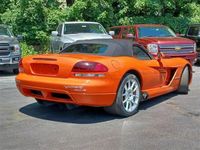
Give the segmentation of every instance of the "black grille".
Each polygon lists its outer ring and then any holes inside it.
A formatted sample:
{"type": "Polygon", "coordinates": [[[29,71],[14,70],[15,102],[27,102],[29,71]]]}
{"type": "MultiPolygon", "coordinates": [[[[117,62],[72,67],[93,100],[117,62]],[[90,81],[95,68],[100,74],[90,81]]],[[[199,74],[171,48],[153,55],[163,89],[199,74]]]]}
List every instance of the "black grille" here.
{"type": "Polygon", "coordinates": [[[0,50],[0,56],[6,56],[10,54],[10,52],[1,52],[0,50]]]}
{"type": "Polygon", "coordinates": [[[5,56],[10,54],[9,48],[9,44],[7,43],[0,43],[0,56],[5,56]]]}
{"type": "Polygon", "coordinates": [[[9,46],[9,44],[7,43],[0,43],[0,46],[9,46]]]}

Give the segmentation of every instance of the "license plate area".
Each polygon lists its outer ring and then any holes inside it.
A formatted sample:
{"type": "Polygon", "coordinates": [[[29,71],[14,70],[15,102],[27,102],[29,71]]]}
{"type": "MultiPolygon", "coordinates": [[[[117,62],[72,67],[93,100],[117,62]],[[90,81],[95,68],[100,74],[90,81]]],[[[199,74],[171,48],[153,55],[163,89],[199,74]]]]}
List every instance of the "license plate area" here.
{"type": "Polygon", "coordinates": [[[54,64],[46,64],[34,63],[32,64],[31,65],[31,69],[33,74],[40,75],[48,75],[53,76],[57,75],[57,74],[59,70],[59,66],[54,64]]]}
{"type": "Polygon", "coordinates": [[[9,63],[10,62],[10,58],[0,58],[0,63],[9,63]]]}

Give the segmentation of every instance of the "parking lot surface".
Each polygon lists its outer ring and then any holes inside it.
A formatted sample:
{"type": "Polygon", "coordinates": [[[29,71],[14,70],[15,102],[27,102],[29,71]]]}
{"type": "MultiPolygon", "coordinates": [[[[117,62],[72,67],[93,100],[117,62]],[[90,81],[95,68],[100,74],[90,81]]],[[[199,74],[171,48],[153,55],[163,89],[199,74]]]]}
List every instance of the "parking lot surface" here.
{"type": "Polygon", "coordinates": [[[61,109],[57,106],[42,107],[35,102],[33,98],[28,98],[21,95],[17,90],[15,84],[15,76],[11,74],[3,72],[0,72],[0,150],[56,150],[60,149],[65,150],[146,150],[200,150],[200,67],[194,66],[193,82],[190,87],[190,91],[188,95],[178,95],[174,93],[159,97],[152,100],[144,102],[140,105],[139,112],[133,116],[126,118],[122,118],[105,113],[102,108],[97,108],[81,107],[70,110],[65,110],[61,109]]]}

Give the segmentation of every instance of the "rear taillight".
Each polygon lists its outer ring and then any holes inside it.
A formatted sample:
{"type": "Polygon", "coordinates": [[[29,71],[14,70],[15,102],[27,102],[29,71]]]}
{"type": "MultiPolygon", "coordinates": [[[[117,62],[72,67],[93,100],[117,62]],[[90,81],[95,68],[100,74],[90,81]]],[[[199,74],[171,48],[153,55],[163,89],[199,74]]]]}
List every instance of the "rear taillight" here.
{"type": "Polygon", "coordinates": [[[72,71],[74,74],[74,76],[79,77],[103,77],[106,75],[103,73],[108,72],[108,68],[104,65],[100,63],[87,61],[81,61],[77,63],[76,63],[73,68],[72,71]]]}
{"type": "Polygon", "coordinates": [[[23,59],[20,59],[18,66],[19,70],[19,73],[23,73],[24,72],[23,63],[22,64],[23,59]]]}
{"type": "Polygon", "coordinates": [[[108,68],[104,65],[100,63],[87,61],[81,61],[77,63],[76,63],[73,68],[72,71],[73,72],[108,72],[108,68]]]}

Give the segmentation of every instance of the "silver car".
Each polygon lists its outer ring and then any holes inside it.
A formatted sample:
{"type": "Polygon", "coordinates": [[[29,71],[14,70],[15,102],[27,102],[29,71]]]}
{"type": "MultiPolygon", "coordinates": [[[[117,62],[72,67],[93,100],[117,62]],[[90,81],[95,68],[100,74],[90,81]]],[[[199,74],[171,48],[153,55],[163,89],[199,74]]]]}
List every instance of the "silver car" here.
{"type": "Polygon", "coordinates": [[[112,38],[106,31],[104,27],[100,24],[96,22],[65,22],[60,24],[59,24],[56,31],[52,31],[51,41],[50,42],[50,48],[53,53],[56,53],[61,51],[62,50],[71,43],[72,43],[79,40],[100,39],[112,39],[112,38]]]}

